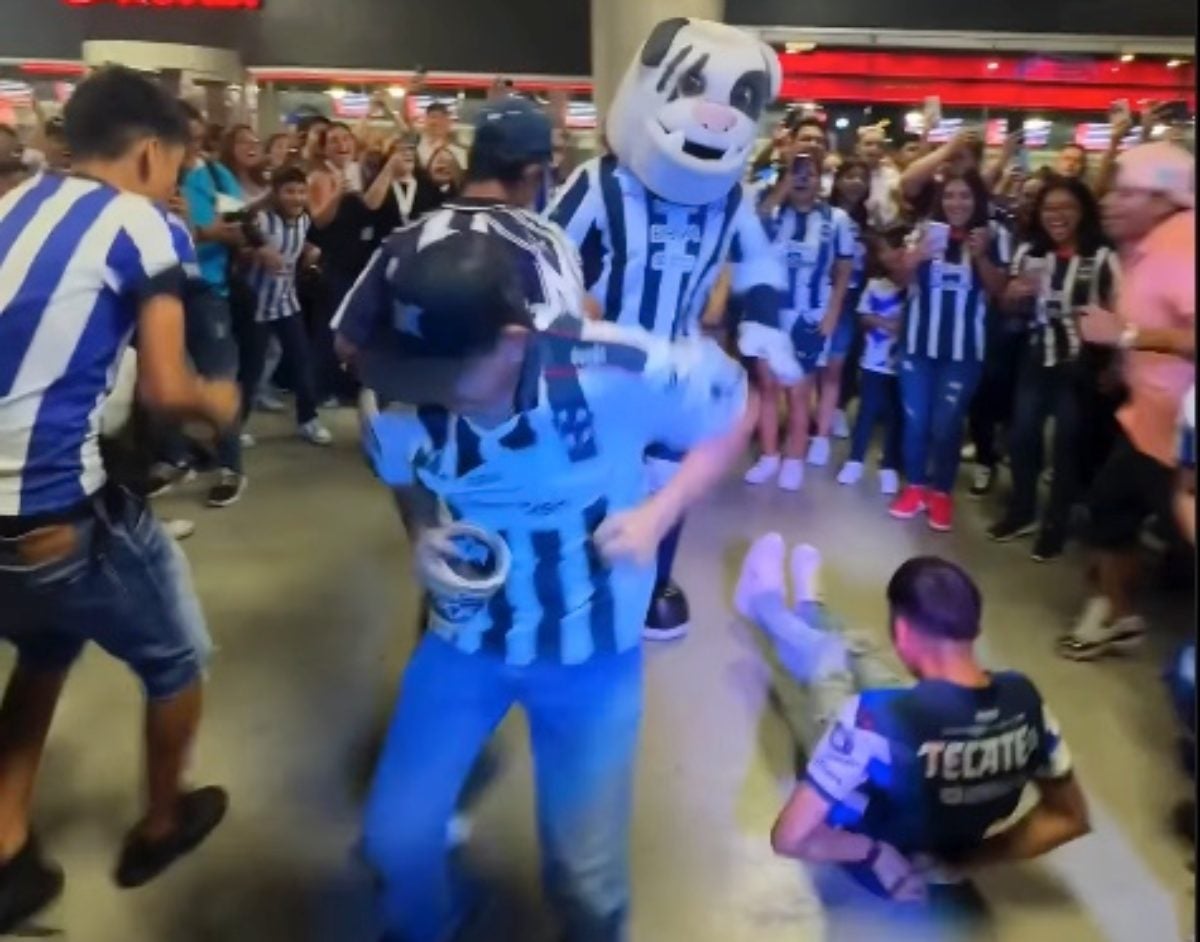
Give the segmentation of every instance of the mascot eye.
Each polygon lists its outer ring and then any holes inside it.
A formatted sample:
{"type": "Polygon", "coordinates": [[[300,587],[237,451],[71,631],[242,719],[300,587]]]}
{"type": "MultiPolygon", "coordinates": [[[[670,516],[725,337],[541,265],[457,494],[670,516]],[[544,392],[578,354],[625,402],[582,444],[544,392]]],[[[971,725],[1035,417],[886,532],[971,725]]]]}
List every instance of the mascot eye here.
{"type": "Polygon", "coordinates": [[[755,120],[759,118],[765,105],[768,91],[768,82],[766,74],[762,72],[750,72],[742,75],[734,85],[730,93],[730,105],[755,120]]]}
{"type": "Polygon", "coordinates": [[[692,68],[681,76],[677,92],[684,97],[698,97],[706,91],[706,81],[703,74],[699,69],[692,68]]]}

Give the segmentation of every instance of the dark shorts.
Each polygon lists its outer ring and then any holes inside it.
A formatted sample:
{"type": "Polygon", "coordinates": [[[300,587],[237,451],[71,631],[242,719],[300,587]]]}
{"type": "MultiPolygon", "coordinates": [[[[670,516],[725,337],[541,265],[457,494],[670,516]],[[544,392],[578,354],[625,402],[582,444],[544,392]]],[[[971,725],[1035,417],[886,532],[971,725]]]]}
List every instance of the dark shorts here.
{"type": "Polygon", "coordinates": [[[0,637],[15,644],[22,664],[36,671],[66,671],[88,641],[94,641],[110,654],[126,663],[139,677],[150,700],[169,699],[199,679],[211,648],[201,609],[195,595],[186,558],[142,501],[120,492],[120,498],[97,504],[94,512],[74,523],[78,537],[75,548],[63,557],[34,565],[22,560],[16,539],[0,536],[0,637]]]}
{"type": "Polygon", "coordinates": [[[1171,468],[1138,451],[1123,432],[1094,479],[1088,501],[1089,522],[1086,542],[1098,549],[1121,550],[1137,546],[1146,519],[1154,515],[1171,520],[1174,476],[1171,468]]]}
{"type": "Polygon", "coordinates": [[[826,365],[832,340],[822,334],[818,324],[810,323],[801,318],[792,327],[791,336],[796,357],[807,376],[826,365]]]}

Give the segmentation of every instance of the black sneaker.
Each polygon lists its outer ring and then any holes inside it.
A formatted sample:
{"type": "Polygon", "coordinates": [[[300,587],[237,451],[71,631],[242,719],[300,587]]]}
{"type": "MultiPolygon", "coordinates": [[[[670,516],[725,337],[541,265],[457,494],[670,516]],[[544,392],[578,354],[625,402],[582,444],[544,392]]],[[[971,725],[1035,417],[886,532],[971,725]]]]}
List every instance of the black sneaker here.
{"type": "Polygon", "coordinates": [[[161,462],[154,465],[149,472],[146,496],[151,499],[167,493],[178,485],[188,483],[195,478],[195,471],[187,464],[176,465],[165,462],[161,462]]]}
{"type": "Polygon", "coordinates": [[[1056,559],[1063,555],[1066,540],[1062,532],[1054,529],[1043,528],[1035,542],[1031,558],[1038,562],[1048,562],[1056,559]]]}
{"type": "Polygon", "coordinates": [[[135,834],[129,835],[122,850],[114,876],[117,884],[124,889],[142,886],[163,872],[175,861],[198,847],[209,834],[220,824],[228,809],[228,797],[224,789],[212,785],[183,794],[179,799],[178,824],[175,833],[163,839],[149,841],[135,834]]]}
{"type": "Polygon", "coordinates": [[[995,542],[1002,543],[1012,541],[1033,534],[1037,529],[1036,521],[1029,519],[1022,521],[1006,516],[987,530],[988,538],[995,542]]]}
{"type": "Polygon", "coordinates": [[[995,468],[979,464],[975,469],[969,493],[972,498],[982,498],[992,491],[995,481],[995,468]]]}
{"type": "Polygon", "coordinates": [[[652,598],[643,633],[643,637],[648,640],[663,641],[681,638],[688,633],[690,617],[687,600],[681,589],[672,582],[656,590],[652,598]]]}
{"type": "Polygon", "coordinates": [[[221,508],[229,506],[237,502],[243,494],[247,485],[247,479],[245,475],[228,470],[221,470],[217,483],[210,489],[207,500],[208,507],[221,508]]]}
{"type": "Polygon", "coordinates": [[[21,850],[9,861],[0,865],[0,935],[7,934],[48,905],[61,893],[64,882],[63,871],[56,865],[44,860],[41,856],[35,839],[31,836],[21,850]]]}

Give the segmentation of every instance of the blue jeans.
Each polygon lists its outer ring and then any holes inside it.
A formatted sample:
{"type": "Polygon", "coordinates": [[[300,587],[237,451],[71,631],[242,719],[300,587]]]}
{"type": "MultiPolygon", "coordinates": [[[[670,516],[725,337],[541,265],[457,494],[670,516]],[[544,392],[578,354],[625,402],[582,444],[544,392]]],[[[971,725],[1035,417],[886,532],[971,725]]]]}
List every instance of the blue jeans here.
{"type": "Polygon", "coordinates": [[[35,671],[66,672],[89,640],[97,643],[111,655],[127,664],[140,677],[149,700],[168,700],[199,680],[212,647],[193,587],[187,559],[141,500],[112,491],[108,500],[97,499],[94,512],[74,523],[75,543],[58,558],[33,563],[23,558],[20,538],[0,536],[0,636],[16,645],[22,664],[35,671]]]}
{"type": "Polygon", "coordinates": [[[902,425],[900,411],[898,383],[895,376],[863,369],[859,378],[859,408],[853,430],[849,461],[863,462],[873,434],[877,426],[882,426],[884,434],[884,447],[880,468],[899,471],[900,464],[902,425]]]}
{"type": "Polygon", "coordinates": [[[903,456],[905,477],[910,485],[931,487],[935,491],[949,494],[952,490],[958,473],[965,416],[982,374],[982,365],[977,362],[944,360],[906,354],[901,360],[899,376],[903,417],[903,456]]]}
{"type": "Polygon", "coordinates": [[[630,894],[628,856],[635,756],[641,711],[641,651],[599,658],[577,667],[542,662],[521,668],[484,655],[466,655],[436,635],[427,634],[409,664],[368,801],[364,829],[364,851],[383,881],[381,904],[386,931],[405,942],[442,942],[455,930],[463,916],[447,860],[447,828],[461,790],[484,744],[514,704],[522,706],[528,716],[537,790],[537,810],[546,894],[559,911],[569,942],[618,942],[626,938],[630,894]]]}

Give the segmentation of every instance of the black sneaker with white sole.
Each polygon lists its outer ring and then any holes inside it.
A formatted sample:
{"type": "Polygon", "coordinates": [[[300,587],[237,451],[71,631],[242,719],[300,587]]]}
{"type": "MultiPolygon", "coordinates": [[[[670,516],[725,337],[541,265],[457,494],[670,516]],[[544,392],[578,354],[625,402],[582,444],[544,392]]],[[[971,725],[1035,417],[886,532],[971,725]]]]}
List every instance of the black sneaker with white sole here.
{"type": "Polygon", "coordinates": [[[1043,528],[1036,539],[1031,555],[1032,560],[1039,562],[1050,562],[1062,556],[1065,549],[1066,539],[1065,535],[1062,531],[1052,528],[1043,528]]]}
{"type": "Polygon", "coordinates": [[[992,491],[995,481],[995,468],[983,465],[978,465],[974,472],[971,486],[969,492],[971,497],[976,499],[984,497],[992,491]]]}
{"type": "Polygon", "coordinates": [[[1037,530],[1037,522],[1032,519],[1021,520],[1010,516],[1006,516],[987,530],[987,535],[990,540],[1000,543],[1008,542],[1031,535],[1037,530]]]}
{"type": "Polygon", "coordinates": [[[129,834],[122,850],[114,876],[118,885],[123,888],[132,888],[144,885],[167,869],[173,862],[197,848],[222,821],[228,809],[228,797],[223,788],[208,785],[180,796],[178,806],[178,823],[175,831],[164,838],[149,840],[134,833],[129,834]]]}
{"type": "Polygon", "coordinates": [[[222,470],[217,481],[209,491],[207,501],[208,507],[219,508],[227,507],[237,502],[243,494],[247,485],[246,475],[227,470],[222,470]]]}
{"type": "Polygon", "coordinates": [[[193,468],[186,464],[175,465],[170,463],[163,462],[154,465],[151,469],[148,476],[146,496],[152,498],[166,494],[178,485],[186,484],[195,478],[196,474],[193,468]]]}
{"type": "Polygon", "coordinates": [[[63,872],[58,866],[42,858],[35,838],[30,836],[21,850],[11,859],[0,865],[0,935],[8,934],[55,900],[62,891],[64,880],[63,872]]]}
{"type": "Polygon", "coordinates": [[[646,640],[661,641],[673,640],[683,637],[689,630],[690,614],[687,600],[683,592],[675,583],[671,582],[664,587],[657,588],[652,598],[644,629],[643,636],[646,640]]]}

